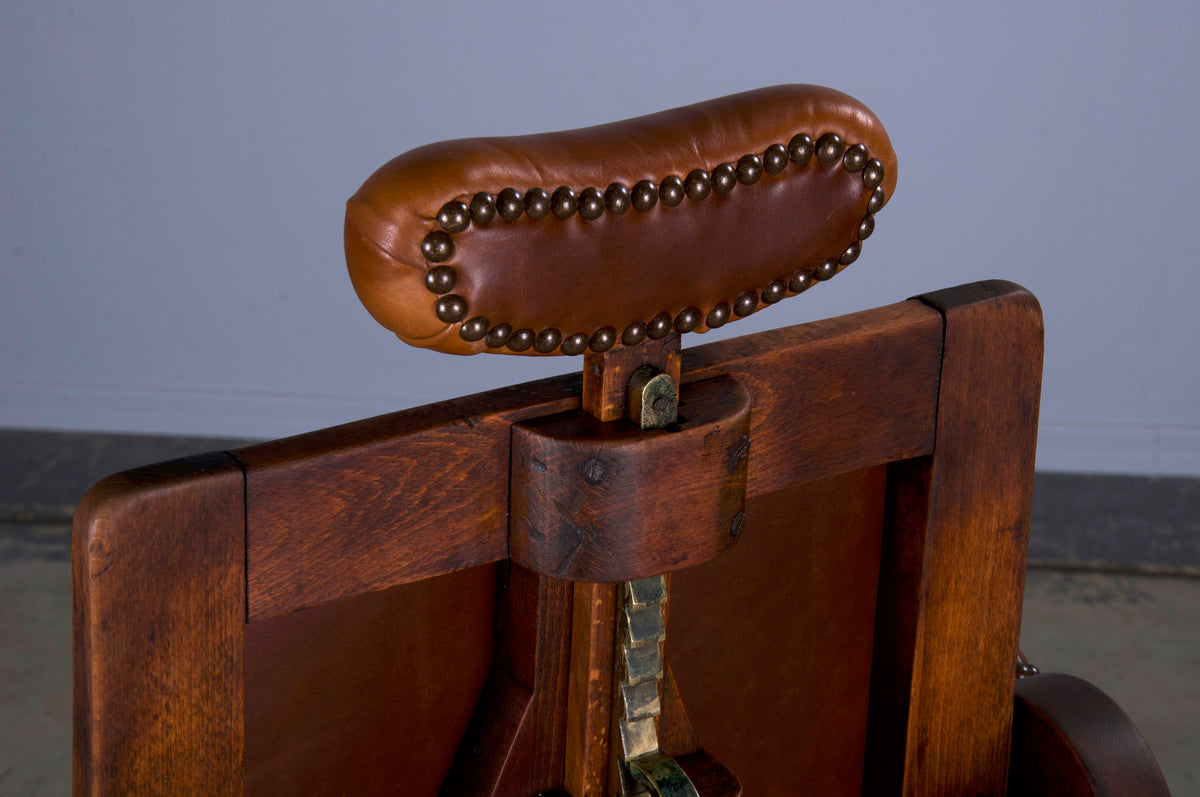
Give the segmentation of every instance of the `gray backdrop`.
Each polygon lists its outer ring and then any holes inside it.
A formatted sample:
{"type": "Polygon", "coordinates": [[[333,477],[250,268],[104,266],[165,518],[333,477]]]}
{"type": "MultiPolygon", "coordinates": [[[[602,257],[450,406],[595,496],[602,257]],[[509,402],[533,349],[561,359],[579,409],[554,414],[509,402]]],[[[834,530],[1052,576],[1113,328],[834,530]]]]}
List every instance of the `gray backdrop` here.
{"type": "Polygon", "coordinates": [[[574,368],[578,360],[439,356],[400,345],[359,307],[344,272],[341,249],[342,202],[373,169],[404,149],[448,137],[531,132],[599,123],[768,84],[814,81],[862,98],[884,120],[900,157],[899,188],[860,260],[837,280],[725,330],[737,334],[842,313],[973,280],[1004,276],[1037,293],[1046,314],[1047,346],[1039,466],[1052,469],[1200,475],[1200,386],[1195,349],[1200,338],[1191,211],[1196,206],[1200,11],[1185,2],[825,3],[549,3],[245,2],[163,3],[4,0],[0,19],[0,426],[274,437],[574,368]]]}

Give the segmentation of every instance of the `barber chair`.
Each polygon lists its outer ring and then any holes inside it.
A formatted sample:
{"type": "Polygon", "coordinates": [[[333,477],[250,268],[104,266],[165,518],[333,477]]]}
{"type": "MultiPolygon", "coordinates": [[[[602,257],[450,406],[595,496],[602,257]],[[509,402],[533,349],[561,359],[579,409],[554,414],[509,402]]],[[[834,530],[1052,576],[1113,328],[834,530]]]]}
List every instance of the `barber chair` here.
{"type": "Polygon", "coordinates": [[[680,350],[681,337],[719,327],[821,286],[857,259],[896,183],[896,157],[880,122],[858,101],[819,86],[778,86],[596,128],[535,136],[453,141],[413,150],[379,169],[348,203],[345,239],[351,281],[369,312],[406,342],[454,354],[575,356],[581,371],[228,452],[218,452],[111,476],[87,493],[76,516],[73,556],[75,630],[74,789],[82,794],[721,795],[833,795],[1168,794],[1157,764],[1125,714],[1092,687],[1017,660],[1042,354],[1040,307],[1025,289],[1000,281],[964,285],[873,310],[680,350]]]}

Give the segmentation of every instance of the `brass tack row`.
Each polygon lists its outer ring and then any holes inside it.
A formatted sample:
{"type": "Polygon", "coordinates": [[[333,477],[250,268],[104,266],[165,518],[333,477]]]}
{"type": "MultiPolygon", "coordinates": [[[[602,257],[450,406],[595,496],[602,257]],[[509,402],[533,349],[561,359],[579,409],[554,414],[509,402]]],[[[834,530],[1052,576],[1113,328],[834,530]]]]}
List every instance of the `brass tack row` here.
{"type": "Polygon", "coordinates": [[[754,312],[761,305],[775,304],[790,294],[800,294],[819,281],[827,281],[859,257],[862,242],[874,232],[874,215],[885,205],[884,166],[861,142],[847,147],[836,133],[827,132],[815,141],[803,132],[792,137],[787,145],[771,144],[762,155],[745,154],[735,162],[720,163],[710,173],[697,167],[682,178],[671,174],[658,183],[643,179],[630,188],[614,182],[603,191],[591,186],[578,191],[563,185],[550,192],[538,186],[523,192],[509,186],[495,196],[485,191],[477,192],[468,203],[455,199],[444,204],[436,215],[439,228],[428,233],[421,242],[421,253],[431,265],[425,276],[426,288],[438,297],[433,308],[438,319],[446,323],[461,323],[460,336],[468,342],[483,340],[487,347],[522,352],[531,348],[540,353],[582,354],[588,348],[600,353],[613,347],[618,340],[616,328],[607,325],[589,334],[581,332],[565,336],[560,329],[516,329],[504,322],[492,326],[485,316],[468,317],[469,307],[464,297],[451,293],[457,281],[457,271],[446,263],[456,252],[452,234],[465,231],[472,224],[485,227],[497,216],[510,223],[525,215],[536,221],[552,215],[564,221],[577,213],[588,222],[599,218],[606,212],[619,216],[631,209],[647,213],[660,202],[667,207],[679,206],[684,200],[701,201],[712,193],[727,194],[739,184],[750,186],[758,182],[763,174],[780,175],[790,164],[803,165],[814,159],[828,166],[840,160],[846,172],[860,174],[865,189],[871,191],[866,214],[858,226],[857,238],[839,257],[828,259],[816,267],[798,269],[787,278],[773,281],[760,291],[745,291],[730,304],[722,301],[707,312],[689,306],[675,316],[661,312],[647,322],[634,321],[620,334],[620,342],[630,347],[648,339],[660,339],[673,331],[690,332],[699,326],[702,315],[706,326],[713,329],[754,312]]]}

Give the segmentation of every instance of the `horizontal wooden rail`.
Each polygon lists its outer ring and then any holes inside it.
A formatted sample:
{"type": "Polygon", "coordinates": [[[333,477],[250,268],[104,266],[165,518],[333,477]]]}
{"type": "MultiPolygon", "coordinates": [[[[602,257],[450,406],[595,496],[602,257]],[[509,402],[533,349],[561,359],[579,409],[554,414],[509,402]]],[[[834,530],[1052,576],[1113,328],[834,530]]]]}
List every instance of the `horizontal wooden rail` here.
{"type": "MultiPolygon", "coordinates": [[[[580,407],[580,377],[572,374],[418,408],[234,451],[246,470],[248,619],[259,620],[345,597],[507,558],[511,426],[516,422],[580,407]]],[[[684,350],[683,385],[725,375],[743,383],[753,394],[747,496],[763,494],[788,485],[875,464],[929,454],[933,448],[943,327],[942,315],[919,301],[909,301],[863,312],[684,350]]]]}

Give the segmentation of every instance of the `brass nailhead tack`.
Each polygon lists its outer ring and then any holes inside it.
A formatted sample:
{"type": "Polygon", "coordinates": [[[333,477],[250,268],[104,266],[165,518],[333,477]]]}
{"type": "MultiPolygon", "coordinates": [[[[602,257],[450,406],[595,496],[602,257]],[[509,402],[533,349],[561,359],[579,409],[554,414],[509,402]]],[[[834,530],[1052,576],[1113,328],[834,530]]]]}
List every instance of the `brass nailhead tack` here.
{"type": "Polygon", "coordinates": [[[605,326],[598,329],[591,337],[589,347],[596,352],[603,352],[612,348],[616,342],[616,330],[610,326],[605,326]]]}
{"type": "Polygon", "coordinates": [[[758,305],[759,299],[757,292],[751,291],[747,291],[739,296],[735,302],[733,308],[735,315],[742,317],[749,315],[754,312],[758,305]]]}
{"type": "Polygon", "coordinates": [[[548,353],[558,348],[562,340],[562,334],[558,329],[552,328],[542,330],[537,335],[534,342],[534,350],[540,353],[548,353]]]}
{"type": "Polygon", "coordinates": [[[428,290],[438,295],[447,293],[453,289],[456,283],[457,277],[457,273],[452,267],[446,266],[438,266],[431,269],[426,273],[425,280],[425,284],[428,290]]]}
{"type": "Polygon", "coordinates": [[[711,179],[713,190],[720,194],[725,194],[733,190],[737,183],[737,170],[733,163],[722,163],[713,169],[711,179]]]}
{"type": "Polygon", "coordinates": [[[470,213],[473,222],[480,225],[486,225],[494,218],[496,210],[495,201],[491,194],[482,191],[475,194],[470,205],[470,213]]]}
{"type": "Polygon", "coordinates": [[[453,323],[461,320],[466,316],[468,308],[466,300],[454,294],[448,294],[440,297],[435,304],[435,312],[438,318],[447,323],[453,323]]]}
{"type": "Polygon", "coordinates": [[[651,319],[647,326],[647,336],[655,340],[663,338],[673,330],[673,321],[670,315],[666,313],[659,313],[651,319]]]}
{"type": "Polygon", "coordinates": [[[655,184],[649,180],[643,180],[636,183],[631,193],[633,207],[640,212],[644,212],[653,208],[658,203],[658,193],[655,184]]]}
{"type": "Polygon", "coordinates": [[[597,187],[587,187],[580,194],[578,205],[580,215],[587,220],[594,220],[603,215],[606,206],[604,194],[597,187]]]}
{"type": "Polygon", "coordinates": [[[839,259],[840,265],[847,266],[853,263],[858,257],[861,251],[861,243],[855,240],[843,253],[839,259]]]}
{"type": "Polygon", "coordinates": [[[647,330],[646,324],[637,321],[628,326],[622,335],[622,343],[627,346],[631,346],[639,344],[646,338],[647,330]]]}
{"type": "Polygon", "coordinates": [[[617,183],[612,183],[608,187],[605,193],[606,204],[610,212],[619,215],[627,211],[631,203],[629,190],[623,184],[617,183]]]}
{"type": "Polygon", "coordinates": [[[663,180],[659,187],[659,196],[663,204],[668,207],[674,207],[680,204],[683,200],[685,196],[685,188],[683,180],[679,177],[675,175],[670,175],[663,180]]]}
{"type": "Polygon", "coordinates": [[[497,197],[496,204],[498,212],[505,221],[514,221],[524,213],[524,200],[521,192],[511,187],[502,190],[497,197]]]}
{"type": "Polygon", "coordinates": [[[527,350],[533,345],[535,338],[535,334],[532,329],[527,328],[523,328],[513,332],[507,343],[508,348],[513,351],[518,352],[527,350]]]}
{"type": "Polygon", "coordinates": [[[497,348],[505,346],[511,337],[513,331],[511,325],[507,323],[501,323],[488,331],[485,340],[485,345],[491,348],[497,348]]]}
{"type": "Polygon", "coordinates": [[[550,197],[548,192],[544,188],[536,187],[528,190],[525,194],[524,201],[526,214],[531,218],[535,220],[540,220],[546,217],[550,212],[550,197]]]}
{"type": "Polygon", "coordinates": [[[488,320],[484,317],[475,317],[463,323],[460,329],[460,337],[469,342],[477,341],[484,338],[487,334],[489,330],[488,320]]]}
{"type": "Polygon", "coordinates": [[[874,189],[880,185],[884,178],[884,168],[881,162],[877,159],[870,159],[864,167],[862,174],[863,182],[866,187],[870,189],[874,189]]]}
{"type": "Polygon", "coordinates": [[[711,190],[710,174],[702,169],[694,169],[688,173],[685,182],[685,188],[688,198],[694,201],[698,201],[707,197],[711,190]]]}
{"type": "Polygon", "coordinates": [[[442,230],[435,230],[428,233],[421,242],[421,251],[426,260],[436,263],[443,262],[453,256],[454,250],[453,240],[449,234],[442,230]]]}
{"type": "Polygon", "coordinates": [[[558,218],[563,219],[569,218],[575,213],[578,203],[578,197],[574,191],[569,187],[565,186],[561,186],[554,191],[551,200],[552,211],[558,218]]]}
{"type": "Polygon", "coordinates": [[[842,157],[843,149],[844,145],[840,137],[835,133],[830,132],[823,135],[816,141],[816,156],[818,161],[825,164],[832,164],[842,157]]]}
{"type": "Polygon", "coordinates": [[[582,333],[578,333],[568,337],[561,345],[561,349],[563,353],[572,356],[581,354],[588,347],[590,339],[588,335],[582,333]]]}
{"type": "Polygon", "coordinates": [[[764,304],[773,304],[785,298],[787,290],[785,283],[779,279],[770,283],[762,292],[761,299],[764,304]]]}
{"type": "Polygon", "coordinates": [[[722,302],[714,307],[709,313],[706,318],[706,325],[714,329],[723,326],[730,318],[731,309],[728,303],[722,302]]]}
{"type": "Polygon", "coordinates": [[[843,168],[848,172],[854,173],[862,170],[865,166],[869,157],[867,149],[864,144],[858,143],[848,148],[843,157],[843,168]]]}
{"type": "Polygon", "coordinates": [[[785,170],[789,162],[789,157],[787,149],[784,145],[776,143],[770,146],[764,153],[762,158],[764,170],[768,173],[774,175],[781,173],[785,170]]]}
{"type": "Polygon", "coordinates": [[[814,282],[812,271],[802,269],[793,274],[788,284],[789,290],[798,294],[808,289],[814,282]]]}
{"type": "Polygon", "coordinates": [[[873,191],[869,200],[867,208],[868,212],[872,214],[876,213],[884,207],[886,197],[883,187],[876,187],[873,191]]]}
{"type": "Polygon", "coordinates": [[[675,317],[673,325],[675,330],[681,333],[691,332],[699,325],[701,317],[699,309],[692,307],[688,307],[682,311],[675,317]]]}
{"type": "Polygon", "coordinates": [[[738,161],[736,168],[738,181],[745,185],[751,185],[757,182],[761,177],[763,169],[761,159],[756,155],[748,154],[741,157],[738,161]]]}
{"type": "MultiPolygon", "coordinates": [[[[753,186],[765,172],[774,176],[785,171],[791,162],[802,166],[814,158],[826,165],[840,161],[845,172],[860,173],[865,188],[871,191],[855,240],[835,259],[828,259],[817,267],[797,269],[788,280],[774,280],[760,292],[746,290],[732,305],[721,301],[706,314],[694,307],[685,308],[673,318],[667,312],[657,314],[649,323],[633,322],[626,327],[619,340],[627,346],[667,336],[671,331],[688,332],[699,328],[702,315],[707,328],[718,328],[736,316],[748,316],[760,306],[777,303],[789,293],[800,294],[817,282],[828,280],[859,257],[862,242],[874,232],[874,216],[886,203],[884,166],[878,158],[870,158],[867,148],[862,142],[847,147],[836,133],[826,131],[816,142],[806,133],[795,134],[787,144],[771,144],[760,156],[752,153],[714,167],[711,174],[700,168],[691,170],[684,179],[670,174],[657,185],[652,180],[640,180],[631,189],[616,181],[603,190],[587,186],[578,195],[570,186],[559,186],[552,194],[543,187],[532,187],[523,193],[514,187],[506,187],[495,197],[483,190],[473,195],[468,204],[456,199],[444,203],[436,216],[439,228],[428,232],[421,242],[421,253],[429,263],[442,263],[454,257],[455,245],[451,234],[466,231],[472,223],[482,226],[491,222],[498,213],[503,220],[513,222],[525,214],[537,222],[552,214],[565,221],[577,212],[588,221],[600,218],[606,211],[619,216],[632,207],[642,213],[653,209],[660,200],[665,207],[676,207],[686,198],[699,202],[713,193],[727,194],[740,183],[753,186]]],[[[515,330],[506,322],[490,328],[488,319],[479,315],[461,324],[459,335],[468,342],[483,340],[488,348],[507,347],[516,353],[532,348],[544,354],[560,348],[564,354],[577,355],[589,348],[597,352],[607,351],[618,342],[615,328],[606,325],[589,335],[580,331],[564,339],[559,329],[549,328],[536,332],[527,328],[515,330]]],[[[447,264],[430,268],[425,275],[426,288],[438,296],[434,314],[448,324],[464,320],[469,309],[465,298],[451,293],[457,281],[457,271],[447,264]]]]}
{"type": "Polygon", "coordinates": [[[815,150],[815,146],[813,141],[809,135],[801,133],[793,136],[788,145],[788,151],[790,159],[798,165],[805,165],[812,157],[815,150]]]}
{"type": "Polygon", "coordinates": [[[454,200],[443,205],[438,214],[438,221],[443,230],[450,233],[461,232],[469,227],[470,219],[470,212],[468,206],[460,201],[454,200]]]}
{"type": "Polygon", "coordinates": [[[838,271],[839,265],[838,260],[831,259],[824,262],[813,271],[814,278],[819,281],[825,281],[835,276],[838,271]]]}
{"type": "Polygon", "coordinates": [[[867,239],[871,235],[874,230],[874,217],[871,215],[867,215],[860,224],[858,230],[858,237],[860,241],[867,239]]]}

